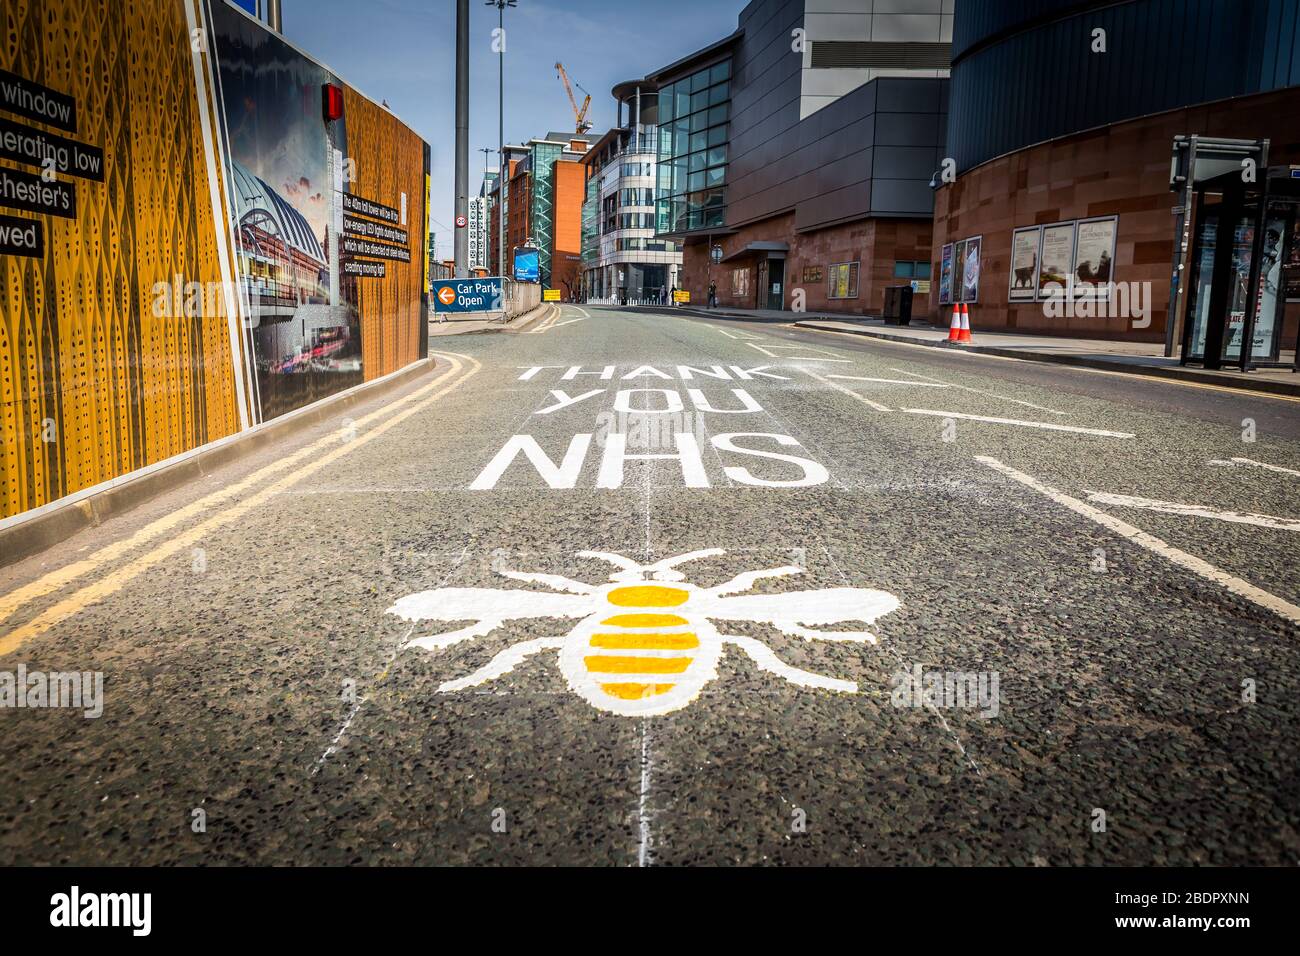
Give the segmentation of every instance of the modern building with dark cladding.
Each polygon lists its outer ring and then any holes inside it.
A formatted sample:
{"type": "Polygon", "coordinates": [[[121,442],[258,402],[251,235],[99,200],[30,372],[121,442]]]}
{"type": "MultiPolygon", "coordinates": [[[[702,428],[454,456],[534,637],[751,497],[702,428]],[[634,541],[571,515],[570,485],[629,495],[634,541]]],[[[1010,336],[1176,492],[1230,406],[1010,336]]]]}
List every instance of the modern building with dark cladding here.
{"type": "Polygon", "coordinates": [[[1266,328],[1273,341],[1254,347],[1276,359],[1280,343],[1291,349],[1300,312],[1300,224],[1294,193],[1300,184],[1300,0],[1122,0],[1084,3],[1068,0],[959,0],[955,9],[947,142],[957,179],[940,183],[935,198],[930,315],[943,322],[956,299],[968,302],[974,328],[1182,344],[1184,327],[1199,327],[1189,355],[1204,341],[1205,310],[1227,308],[1225,350],[1239,349],[1246,304],[1251,243],[1257,229],[1266,235],[1258,328],[1266,328]],[[1171,159],[1179,136],[1268,142],[1267,169],[1186,198],[1171,191],[1171,159]],[[1142,298],[1146,313],[1117,308],[1119,293],[1142,298]],[[1217,249],[1238,264],[1215,272],[1217,249]],[[1082,308],[1055,309],[1060,293],[1082,308]],[[1240,288],[1225,298],[1223,284],[1229,278],[1240,288]],[[1231,222],[1213,236],[1219,218],[1231,222]]]}
{"type": "Polygon", "coordinates": [[[887,285],[929,282],[933,192],[929,183],[943,159],[947,115],[947,67],[953,0],[754,0],[741,12],[736,32],[645,78],[659,90],[659,173],[656,209],[657,233],[683,246],[682,284],[697,305],[706,302],[711,284],[722,306],[879,313],[887,285]],[[713,263],[709,252],[721,246],[721,262],[713,263]]]}
{"type": "Polygon", "coordinates": [[[1282,0],[1148,0],[1104,3],[1073,0],[960,0],[957,7],[952,48],[953,86],[949,134],[959,171],[1010,151],[1072,133],[1193,104],[1221,100],[1300,84],[1296,4],[1282,0]],[[1090,40],[1094,29],[1105,30],[1106,53],[1094,53],[1090,40]]]}

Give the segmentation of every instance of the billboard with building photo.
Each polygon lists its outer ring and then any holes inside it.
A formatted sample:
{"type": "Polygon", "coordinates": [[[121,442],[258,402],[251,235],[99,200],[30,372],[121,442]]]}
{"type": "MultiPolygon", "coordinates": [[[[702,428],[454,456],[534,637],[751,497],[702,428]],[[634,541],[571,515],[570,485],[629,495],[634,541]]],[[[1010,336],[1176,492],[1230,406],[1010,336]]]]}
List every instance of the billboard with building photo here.
{"type": "Polygon", "coordinates": [[[219,0],[212,0],[213,28],[241,282],[250,309],[249,336],[256,371],[254,400],[259,419],[269,419],[394,370],[426,354],[423,329],[425,178],[428,162],[425,143],[386,110],[347,87],[340,78],[247,15],[219,0]]]}

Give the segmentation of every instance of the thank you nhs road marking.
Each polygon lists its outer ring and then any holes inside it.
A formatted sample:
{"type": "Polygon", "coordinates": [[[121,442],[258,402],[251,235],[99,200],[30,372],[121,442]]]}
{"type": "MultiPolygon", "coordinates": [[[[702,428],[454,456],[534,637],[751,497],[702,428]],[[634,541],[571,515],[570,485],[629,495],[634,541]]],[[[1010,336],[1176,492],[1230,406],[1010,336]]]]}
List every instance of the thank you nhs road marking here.
{"type": "Polygon", "coordinates": [[[590,408],[595,414],[595,428],[574,434],[566,446],[546,449],[530,434],[513,434],[470,485],[471,490],[493,490],[512,468],[532,469],[553,489],[575,489],[594,442],[600,449],[595,488],[616,490],[623,485],[627,460],[662,460],[676,462],[684,487],[711,488],[702,450],[710,446],[723,465],[723,473],[734,484],[788,489],[822,484],[830,478],[825,466],[809,458],[795,437],[755,427],[753,417],[768,415],[751,390],[767,382],[791,382],[791,377],[774,370],[776,366],[641,366],[633,368],[608,365],[589,369],[578,366],[535,366],[524,369],[518,380],[550,385],[548,400],[533,414],[536,421],[575,408],[590,408]],[[749,429],[720,430],[730,421],[751,425],[749,429]]]}

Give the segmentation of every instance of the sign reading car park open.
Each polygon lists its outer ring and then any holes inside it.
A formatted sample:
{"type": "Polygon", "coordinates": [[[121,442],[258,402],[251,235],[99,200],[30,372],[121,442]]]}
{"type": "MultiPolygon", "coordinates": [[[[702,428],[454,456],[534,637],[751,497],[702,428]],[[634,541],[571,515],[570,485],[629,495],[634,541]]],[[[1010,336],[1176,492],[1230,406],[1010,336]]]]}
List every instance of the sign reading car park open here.
{"type": "Polygon", "coordinates": [[[435,311],[443,313],[458,313],[501,310],[503,306],[503,284],[499,277],[472,279],[460,279],[432,283],[432,291],[435,311]]]}

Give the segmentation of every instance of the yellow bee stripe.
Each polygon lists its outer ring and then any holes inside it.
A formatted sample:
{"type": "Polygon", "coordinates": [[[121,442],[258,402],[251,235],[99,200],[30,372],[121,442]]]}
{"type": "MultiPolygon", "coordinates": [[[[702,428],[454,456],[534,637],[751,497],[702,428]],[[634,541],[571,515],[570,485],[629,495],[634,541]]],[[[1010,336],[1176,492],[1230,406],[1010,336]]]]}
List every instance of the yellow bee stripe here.
{"type": "Polygon", "coordinates": [[[651,585],[642,585],[619,588],[610,591],[607,597],[611,604],[624,607],[671,607],[680,605],[686,602],[690,593],[683,589],[651,585]]]}
{"type": "Polygon", "coordinates": [[[629,673],[633,674],[652,673],[683,673],[694,659],[690,657],[657,658],[634,656],[610,656],[600,655],[584,657],[587,668],[590,673],[629,673]]]}
{"type": "Polygon", "coordinates": [[[673,689],[677,685],[671,684],[615,683],[601,684],[601,689],[609,696],[627,700],[641,699],[666,693],[673,689]]]}
{"type": "Polygon", "coordinates": [[[605,619],[601,623],[608,626],[632,628],[668,627],[685,625],[689,623],[687,619],[676,615],[668,614],[621,614],[605,619]]]}
{"type": "Polygon", "coordinates": [[[610,649],[641,649],[674,650],[697,648],[700,644],[695,633],[677,633],[673,634],[655,633],[648,634],[630,633],[612,633],[608,634],[593,634],[589,644],[594,647],[610,649]]]}

